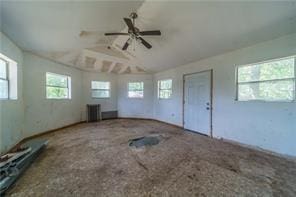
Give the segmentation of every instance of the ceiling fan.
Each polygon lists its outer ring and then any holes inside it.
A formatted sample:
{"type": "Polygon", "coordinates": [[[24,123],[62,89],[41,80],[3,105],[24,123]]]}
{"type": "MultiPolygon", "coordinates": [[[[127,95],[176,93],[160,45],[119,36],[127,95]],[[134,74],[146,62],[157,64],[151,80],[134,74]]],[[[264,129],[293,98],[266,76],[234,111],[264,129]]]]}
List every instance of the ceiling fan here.
{"type": "Polygon", "coordinates": [[[142,38],[141,36],[160,36],[161,34],[160,30],[144,31],[140,31],[135,25],[135,19],[139,16],[134,12],[130,14],[130,18],[124,18],[124,20],[126,24],[128,27],[128,32],[126,33],[118,32],[120,33],[105,33],[105,36],[111,36],[118,35],[129,36],[128,40],[127,40],[122,48],[122,50],[126,50],[133,40],[139,41],[141,43],[147,48],[149,49],[152,48],[152,45],[142,38]]]}

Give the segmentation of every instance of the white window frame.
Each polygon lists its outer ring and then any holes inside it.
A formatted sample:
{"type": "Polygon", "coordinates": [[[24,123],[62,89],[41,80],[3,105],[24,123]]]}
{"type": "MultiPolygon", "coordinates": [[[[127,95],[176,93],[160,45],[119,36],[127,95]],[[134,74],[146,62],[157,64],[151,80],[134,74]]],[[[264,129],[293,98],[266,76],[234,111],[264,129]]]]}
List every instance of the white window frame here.
{"type": "Polygon", "coordinates": [[[287,57],[272,59],[260,62],[243,65],[236,66],[236,73],[235,77],[236,85],[236,92],[235,101],[244,102],[295,102],[296,100],[296,56],[289,56],[287,57]],[[294,90],[293,99],[291,100],[269,100],[259,99],[243,100],[239,100],[239,84],[247,84],[264,82],[279,81],[283,81],[285,80],[294,80],[294,90]],[[294,77],[290,78],[276,79],[266,80],[262,80],[246,82],[238,82],[238,78],[239,78],[238,74],[239,72],[239,68],[247,66],[260,64],[277,61],[286,59],[290,59],[288,58],[294,58],[294,77]]]}
{"type": "Polygon", "coordinates": [[[9,100],[10,98],[10,87],[9,72],[9,62],[3,58],[0,57],[0,60],[4,62],[5,62],[6,76],[7,77],[3,78],[0,77],[1,82],[2,81],[7,81],[7,98],[0,98],[0,100],[9,100]]]}
{"type": "Polygon", "coordinates": [[[67,75],[59,74],[51,72],[46,72],[45,79],[45,83],[46,99],[61,100],[70,100],[72,98],[71,91],[71,77],[67,75]],[[47,95],[47,87],[66,88],[62,86],[56,86],[48,85],[47,82],[47,74],[58,75],[56,76],[66,77],[67,79],[67,87],[66,87],[68,91],[68,97],[66,98],[48,98],[47,95]]]}
{"type": "Polygon", "coordinates": [[[100,81],[92,80],[91,83],[91,93],[94,91],[107,91],[109,92],[109,96],[107,97],[94,97],[92,93],[91,97],[94,99],[109,99],[111,96],[111,83],[108,81],[100,81]],[[92,88],[92,82],[99,82],[108,83],[109,85],[108,89],[98,89],[92,88]]]}
{"type": "Polygon", "coordinates": [[[17,100],[18,96],[18,79],[17,62],[16,62],[13,60],[4,55],[5,54],[0,53],[0,59],[5,62],[6,68],[6,76],[4,79],[2,76],[1,80],[6,81],[7,81],[7,98],[0,98],[1,101],[5,101],[7,100],[11,101],[13,100],[17,100]]]}
{"type": "Polygon", "coordinates": [[[144,97],[144,82],[142,81],[131,81],[133,82],[128,82],[127,85],[127,91],[128,89],[127,93],[127,97],[131,99],[143,99],[144,97]],[[143,89],[131,90],[129,88],[129,84],[132,83],[142,83],[143,85],[143,89]],[[129,92],[135,92],[136,91],[137,92],[142,91],[143,92],[142,96],[143,95],[142,97],[131,97],[129,94],[129,92]]]}
{"type": "Polygon", "coordinates": [[[172,83],[172,79],[161,79],[163,80],[158,80],[158,99],[162,100],[162,99],[166,100],[167,99],[171,99],[172,95],[172,88],[173,90],[172,83]],[[163,81],[171,81],[171,88],[167,89],[161,89],[161,82],[163,81]],[[171,93],[169,98],[161,98],[160,95],[161,91],[165,91],[163,90],[170,90],[171,93]]]}

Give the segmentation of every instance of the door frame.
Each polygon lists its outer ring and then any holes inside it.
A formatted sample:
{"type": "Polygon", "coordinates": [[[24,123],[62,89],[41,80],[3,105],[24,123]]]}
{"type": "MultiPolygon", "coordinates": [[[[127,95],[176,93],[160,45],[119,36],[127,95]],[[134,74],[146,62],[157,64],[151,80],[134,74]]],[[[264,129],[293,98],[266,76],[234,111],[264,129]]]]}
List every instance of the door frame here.
{"type": "Polygon", "coordinates": [[[213,117],[213,69],[207,69],[209,70],[205,70],[197,72],[191,73],[183,74],[182,81],[183,79],[183,84],[182,107],[182,125],[184,130],[185,128],[184,124],[185,120],[185,87],[185,78],[186,76],[201,73],[206,72],[210,72],[210,105],[210,135],[209,137],[213,138],[213,127],[212,123],[213,117]]]}

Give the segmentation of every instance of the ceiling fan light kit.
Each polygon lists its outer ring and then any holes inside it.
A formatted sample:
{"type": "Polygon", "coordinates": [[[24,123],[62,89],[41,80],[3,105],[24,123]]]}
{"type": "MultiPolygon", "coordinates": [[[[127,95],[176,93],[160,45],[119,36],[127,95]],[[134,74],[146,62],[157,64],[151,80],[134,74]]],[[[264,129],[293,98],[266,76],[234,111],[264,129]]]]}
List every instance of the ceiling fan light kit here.
{"type": "Polygon", "coordinates": [[[134,40],[138,42],[143,44],[147,49],[151,49],[152,47],[153,46],[141,37],[144,36],[160,36],[161,34],[160,30],[144,31],[140,31],[135,25],[135,19],[139,16],[134,12],[133,11],[130,15],[130,18],[124,18],[124,20],[126,24],[128,27],[128,32],[126,33],[121,32],[113,33],[105,33],[105,36],[117,36],[115,35],[129,36],[128,40],[127,40],[122,48],[122,50],[127,50],[127,48],[131,45],[134,40]]]}

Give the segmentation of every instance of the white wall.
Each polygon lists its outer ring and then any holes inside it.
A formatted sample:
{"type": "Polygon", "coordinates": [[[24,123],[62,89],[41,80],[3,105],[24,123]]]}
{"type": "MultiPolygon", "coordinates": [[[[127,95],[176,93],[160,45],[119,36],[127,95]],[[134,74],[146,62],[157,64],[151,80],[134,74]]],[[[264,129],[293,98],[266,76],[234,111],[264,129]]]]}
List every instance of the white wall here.
{"type": "Polygon", "coordinates": [[[296,34],[292,34],[272,41],[262,43],[246,48],[185,65],[180,67],[163,72],[154,75],[154,91],[156,94],[157,80],[169,78],[173,79],[173,94],[170,100],[162,100],[154,99],[154,118],[160,120],[182,126],[182,78],[184,74],[213,69],[213,133],[214,137],[227,139],[259,147],[280,153],[296,156],[296,102],[257,102],[253,101],[249,102],[241,102],[235,101],[235,65],[241,65],[258,62],[265,60],[293,55],[296,55],[296,34]]]}
{"type": "Polygon", "coordinates": [[[25,132],[23,137],[27,137],[39,133],[51,130],[75,123],[80,122],[82,118],[81,105],[82,101],[81,99],[82,91],[81,93],[82,75],[80,70],[62,65],[39,57],[28,52],[24,52],[24,83],[25,115],[25,132]],[[46,72],[49,72],[71,76],[72,95],[72,99],[46,99],[46,72]]]}
{"type": "Polygon", "coordinates": [[[22,139],[24,113],[22,85],[23,71],[23,55],[21,50],[3,34],[0,31],[0,52],[11,59],[17,62],[18,88],[18,100],[0,100],[0,154],[4,152],[10,148],[22,139]]]}
{"type": "Polygon", "coordinates": [[[117,75],[113,74],[97,73],[83,72],[82,79],[83,77],[82,90],[82,95],[83,99],[82,106],[82,119],[85,120],[86,116],[86,104],[101,104],[102,109],[100,109],[104,112],[105,111],[116,111],[117,109],[117,75]],[[109,81],[111,86],[110,94],[110,98],[92,98],[91,93],[91,81],[109,81]]]}
{"type": "Polygon", "coordinates": [[[1,53],[18,62],[18,101],[0,101],[0,151],[4,152],[25,137],[78,122],[84,119],[86,103],[101,103],[104,111],[114,110],[118,109],[120,117],[152,118],[182,126],[182,78],[184,74],[213,69],[214,80],[213,99],[213,131],[214,137],[228,139],[282,153],[296,156],[296,102],[291,103],[277,102],[241,102],[235,101],[235,65],[242,65],[296,54],[296,34],[289,35],[278,39],[203,60],[153,75],[122,75],[104,74],[83,72],[79,70],[46,60],[27,52],[23,52],[5,36],[1,34],[1,53]],[[72,100],[46,100],[45,81],[45,72],[52,72],[72,76],[72,100]],[[91,99],[90,90],[90,80],[105,80],[111,82],[111,98],[106,100],[91,99]],[[157,100],[157,80],[173,78],[173,94],[170,100],[157,100]],[[127,84],[131,81],[144,81],[144,99],[131,99],[127,97],[127,84]]]}
{"type": "Polygon", "coordinates": [[[0,100],[0,152],[2,153],[8,150],[24,138],[40,133],[65,126],[85,120],[85,105],[89,103],[101,103],[103,111],[117,110],[117,76],[113,74],[108,74],[84,72],[80,70],[50,61],[35,55],[29,52],[23,52],[4,35],[1,32],[1,53],[18,62],[18,100],[0,100]],[[61,100],[52,99],[46,99],[46,72],[51,72],[71,76],[72,96],[70,100],[65,99],[61,100]],[[107,99],[92,99],[90,86],[91,80],[111,81],[111,98],[107,99]]]}
{"type": "Polygon", "coordinates": [[[130,74],[128,75],[118,75],[118,111],[119,117],[123,117],[144,118],[153,118],[153,76],[148,74],[144,75],[136,74],[130,74]],[[128,93],[128,82],[144,82],[144,98],[128,98],[127,91],[128,93]]]}

